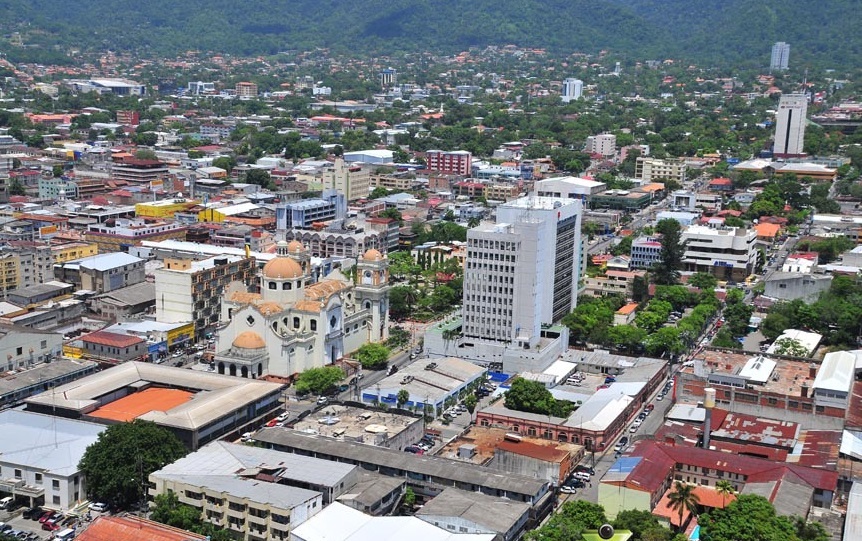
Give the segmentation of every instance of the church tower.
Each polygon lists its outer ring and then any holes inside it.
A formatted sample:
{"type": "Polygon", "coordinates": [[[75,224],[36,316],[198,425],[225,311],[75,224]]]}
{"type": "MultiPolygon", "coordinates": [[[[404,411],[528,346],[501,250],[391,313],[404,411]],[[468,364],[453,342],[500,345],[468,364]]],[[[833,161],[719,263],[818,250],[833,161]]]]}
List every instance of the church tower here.
{"type": "Polygon", "coordinates": [[[294,241],[289,244],[281,240],[277,245],[277,257],[266,263],[263,268],[260,287],[263,299],[281,304],[293,304],[304,298],[305,288],[308,284],[309,260],[307,253],[301,243],[294,241]],[[289,253],[291,249],[295,250],[293,254],[289,253]]]}
{"type": "Polygon", "coordinates": [[[373,342],[381,342],[389,337],[389,316],[388,297],[390,287],[388,281],[388,260],[378,251],[370,248],[357,262],[356,294],[357,300],[363,310],[369,311],[370,315],[369,340],[373,342]]]}

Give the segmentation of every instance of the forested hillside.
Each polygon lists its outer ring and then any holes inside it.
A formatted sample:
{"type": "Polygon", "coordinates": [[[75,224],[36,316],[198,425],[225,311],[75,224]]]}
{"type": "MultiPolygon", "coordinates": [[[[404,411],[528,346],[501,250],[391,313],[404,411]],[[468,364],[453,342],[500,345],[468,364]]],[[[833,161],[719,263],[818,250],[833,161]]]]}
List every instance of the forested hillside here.
{"type": "Polygon", "coordinates": [[[129,50],[167,55],[191,49],[247,55],[325,47],[337,52],[357,52],[382,54],[405,51],[457,52],[471,46],[514,44],[523,47],[547,48],[556,52],[609,50],[638,59],[672,57],[762,65],[768,62],[770,44],[778,39],[792,43],[792,61],[821,62],[832,65],[849,65],[861,51],[860,39],[852,25],[859,18],[853,0],[790,1],[782,0],[727,0],[720,2],[693,0],[359,0],[259,0],[255,2],[237,2],[233,0],[82,0],[72,3],[60,0],[7,0],[0,5],[0,28],[3,32],[2,49],[12,60],[50,54],[61,56],[71,48],[129,50]],[[15,31],[27,47],[11,47],[8,42],[15,31]]]}

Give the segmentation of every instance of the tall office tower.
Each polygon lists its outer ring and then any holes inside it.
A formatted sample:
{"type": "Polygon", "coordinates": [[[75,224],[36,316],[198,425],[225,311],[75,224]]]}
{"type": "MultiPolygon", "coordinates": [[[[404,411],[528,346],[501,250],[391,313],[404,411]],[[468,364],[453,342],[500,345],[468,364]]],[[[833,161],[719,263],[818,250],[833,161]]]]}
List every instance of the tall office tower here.
{"type": "Polygon", "coordinates": [[[583,81],[573,78],[567,78],[563,81],[562,94],[562,100],[564,104],[581,98],[583,94],[583,81]]]}
{"type": "Polygon", "coordinates": [[[580,236],[583,208],[581,200],[544,197],[524,197],[497,207],[497,223],[481,225],[468,231],[463,294],[463,337],[511,345],[516,350],[534,349],[541,337],[542,325],[557,322],[575,307],[580,273],[580,236]]]}
{"type": "Polygon", "coordinates": [[[771,55],[770,70],[787,70],[789,65],[790,44],[783,42],[776,42],[773,46],[771,55]]]}
{"type": "Polygon", "coordinates": [[[774,158],[780,158],[798,157],[804,155],[803,147],[808,99],[806,94],[789,94],[781,96],[777,116],[774,149],[774,158]]]}
{"type": "Polygon", "coordinates": [[[395,85],[397,81],[397,70],[392,68],[387,68],[382,70],[379,74],[379,79],[382,87],[384,88],[391,87],[395,85]]]}

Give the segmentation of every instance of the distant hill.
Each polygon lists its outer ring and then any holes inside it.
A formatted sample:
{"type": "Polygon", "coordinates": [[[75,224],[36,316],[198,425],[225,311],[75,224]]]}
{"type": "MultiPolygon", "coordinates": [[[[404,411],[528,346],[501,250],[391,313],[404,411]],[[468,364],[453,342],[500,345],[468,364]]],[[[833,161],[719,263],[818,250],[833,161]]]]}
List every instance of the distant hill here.
{"type": "MultiPolygon", "coordinates": [[[[720,0],[308,0],[258,0],[250,3],[233,0],[78,0],[6,0],[0,4],[0,27],[6,40],[16,31],[21,33],[25,44],[39,45],[41,51],[64,50],[76,46],[85,49],[139,50],[167,55],[192,49],[249,55],[326,46],[336,52],[384,53],[425,50],[451,54],[471,46],[514,44],[524,47],[546,48],[557,52],[610,50],[639,59],[683,56],[695,60],[738,62],[759,66],[768,64],[770,45],[779,40],[792,43],[791,62],[815,62],[833,66],[849,66],[862,51],[862,40],[853,25],[858,19],[858,0],[720,0]]],[[[2,48],[12,59],[33,53],[2,44],[2,48]]]]}

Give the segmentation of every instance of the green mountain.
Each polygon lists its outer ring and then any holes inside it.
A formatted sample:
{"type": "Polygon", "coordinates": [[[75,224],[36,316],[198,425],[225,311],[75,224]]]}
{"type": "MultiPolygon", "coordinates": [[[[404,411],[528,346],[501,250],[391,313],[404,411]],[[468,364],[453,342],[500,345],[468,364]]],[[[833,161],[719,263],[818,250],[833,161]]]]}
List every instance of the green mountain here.
{"type": "Polygon", "coordinates": [[[232,0],[82,0],[72,3],[62,0],[6,0],[0,4],[0,29],[7,40],[17,31],[25,43],[39,48],[14,48],[0,41],[0,49],[13,59],[38,52],[63,51],[71,48],[149,51],[163,55],[193,49],[247,55],[325,47],[337,52],[384,54],[401,51],[457,52],[471,46],[514,44],[562,52],[610,50],[636,59],[681,56],[695,60],[718,60],[766,65],[772,42],[780,40],[792,43],[791,61],[802,59],[836,65],[850,65],[860,50],[861,39],[851,26],[857,19],[858,0],[795,1],[777,0],[565,0],[259,0],[251,3],[232,0]]]}

